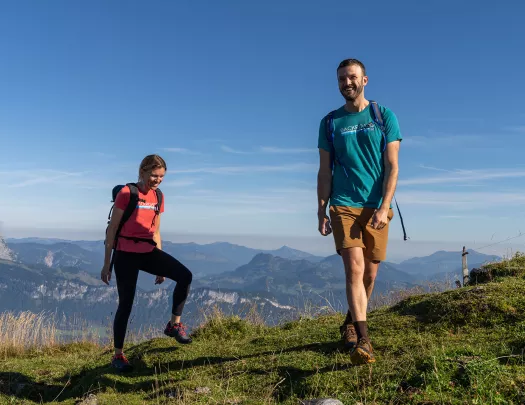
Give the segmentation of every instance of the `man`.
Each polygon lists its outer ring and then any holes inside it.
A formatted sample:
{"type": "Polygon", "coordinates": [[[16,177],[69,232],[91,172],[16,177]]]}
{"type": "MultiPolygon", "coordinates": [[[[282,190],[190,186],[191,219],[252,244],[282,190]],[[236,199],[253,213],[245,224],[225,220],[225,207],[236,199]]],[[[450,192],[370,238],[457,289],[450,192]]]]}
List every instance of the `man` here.
{"type": "Polygon", "coordinates": [[[391,203],[397,183],[399,146],[402,138],[396,116],[386,107],[378,105],[384,124],[384,133],[374,120],[374,109],[363,93],[368,81],[365,66],[357,59],[345,59],[337,68],[339,90],[346,101],[345,105],[333,112],[333,139],[326,125],[328,116],[321,120],[318,143],[320,154],[320,163],[317,186],[319,231],[324,237],[333,232],[337,254],[342,256],[346,277],[346,291],[349,310],[344,323],[340,329],[345,346],[351,350],[351,358],[353,363],[370,363],[375,361],[373,350],[368,334],[366,318],[368,300],[372,292],[379,265],[386,257],[389,222],[393,217],[391,203]],[[330,200],[329,217],[325,213],[330,200]]]}

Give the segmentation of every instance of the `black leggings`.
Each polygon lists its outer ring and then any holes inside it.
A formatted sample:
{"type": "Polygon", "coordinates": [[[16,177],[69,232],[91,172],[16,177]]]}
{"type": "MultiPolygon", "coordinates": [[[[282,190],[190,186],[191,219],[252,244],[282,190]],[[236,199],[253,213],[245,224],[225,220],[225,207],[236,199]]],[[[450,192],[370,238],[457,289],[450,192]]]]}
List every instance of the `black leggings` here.
{"type": "Polygon", "coordinates": [[[135,294],[139,271],[142,270],[154,275],[166,277],[177,282],[174,290],[173,299],[172,314],[178,316],[182,314],[183,308],[189,293],[190,285],[192,281],[192,273],[184,265],[167,253],[156,248],[151,253],[136,253],[120,251],[116,251],[114,266],[119,299],[118,308],[115,315],[114,324],[114,347],[121,350],[123,347],[129,316],[131,312],[135,294]]]}

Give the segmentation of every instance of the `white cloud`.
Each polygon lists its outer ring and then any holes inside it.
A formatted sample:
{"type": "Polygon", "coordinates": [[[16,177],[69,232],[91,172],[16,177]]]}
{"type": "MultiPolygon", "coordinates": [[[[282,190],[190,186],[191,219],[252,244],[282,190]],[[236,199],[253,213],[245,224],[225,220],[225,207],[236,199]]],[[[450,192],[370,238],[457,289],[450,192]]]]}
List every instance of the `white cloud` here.
{"type": "Polygon", "coordinates": [[[311,148],[290,148],[268,147],[259,147],[260,151],[264,153],[285,154],[289,154],[310,153],[315,153],[319,150],[311,148]]]}
{"type": "Polygon", "coordinates": [[[278,188],[272,188],[267,190],[268,193],[287,194],[291,194],[295,195],[300,194],[312,194],[312,193],[316,194],[316,185],[314,185],[310,188],[286,187],[278,188]]]}
{"type": "Polygon", "coordinates": [[[174,147],[176,148],[163,148],[162,150],[166,152],[177,153],[182,154],[193,155],[197,155],[201,154],[200,152],[196,151],[192,151],[188,149],[184,148],[180,148],[174,147]]]}
{"type": "Polygon", "coordinates": [[[295,189],[283,190],[279,193],[271,192],[267,189],[265,190],[258,190],[252,193],[248,192],[229,192],[223,191],[201,190],[197,193],[193,190],[181,195],[168,196],[169,200],[176,200],[176,206],[180,209],[187,205],[187,209],[193,211],[201,212],[200,206],[202,206],[202,212],[207,211],[207,215],[216,216],[217,213],[222,212],[234,213],[238,211],[246,213],[250,212],[257,213],[313,213],[316,208],[316,190],[305,190],[299,194],[295,189]],[[213,210],[208,208],[213,206],[213,210]]]}
{"type": "Polygon", "coordinates": [[[94,152],[93,154],[97,157],[103,158],[112,159],[116,158],[116,156],[117,155],[104,152],[94,152]]]}
{"type": "Polygon", "coordinates": [[[514,126],[510,127],[506,127],[505,130],[513,132],[525,133],[525,126],[514,126]]]}
{"type": "MultiPolygon", "coordinates": [[[[398,181],[398,185],[419,185],[442,184],[467,183],[481,181],[485,181],[508,178],[518,178],[525,177],[525,170],[507,169],[488,169],[486,170],[457,170],[451,171],[449,175],[425,177],[419,177],[408,179],[403,179],[398,181]]],[[[431,168],[434,170],[440,170],[436,168],[431,168]]]]}
{"type": "Polygon", "coordinates": [[[68,172],[53,170],[40,170],[36,169],[29,171],[15,171],[11,172],[7,171],[0,172],[0,180],[5,180],[4,186],[12,188],[19,188],[39,184],[61,182],[73,177],[80,177],[88,172],[68,172]]]}
{"type": "MultiPolygon", "coordinates": [[[[425,205],[464,209],[485,208],[492,206],[508,207],[515,206],[519,206],[525,203],[525,193],[506,193],[494,191],[495,192],[444,192],[422,191],[399,191],[397,194],[397,199],[401,205],[405,204],[418,205],[425,205]]],[[[447,215],[445,212],[443,215],[447,215]]]]}
{"type": "MultiPolygon", "coordinates": [[[[315,153],[319,150],[311,148],[283,148],[267,146],[262,146],[257,149],[257,153],[274,154],[292,154],[311,153],[315,153]]],[[[252,154],[256,152],[244,151],[226,146],[222,145],[221,148],[224,152],[238,154],[252,154]]]]}
{"type": "MultiPolygon", "coordinates": [[[[213,207],[213,211],[217,210],[224,211],[224,208],[239,209],[251,209],[263,212],[271,212],[310,213],[316,209],[316,190],[302,189],[270,189],[258,190],[252,193],[248,192],[229,192],[206,190],[200,190],[196,193],[193,189],[182,195],[174,195],[168,199],[177,201],[176,206],[188,205],[188,209],[194,211],[198,209],[194,206],[196,201],[204,206],[213,207]]],[[[472,193],[467,192],[400,191],[395,194],[401,209],[408,205],[418,207],[424,210],[430,207],[437,207],[441,209],[440,216],[444,218],[452,218],[478,215],[482,215],[481,211],[488,208],[505,206],[511,209],[525,204],[525,193],[477,192],[472,193]],[[477,210],[476,213],[465,211],[477,210]]]]}
{"type": "Polygon", "coordinates": [[[435,167],[431,166],[421,165],[418,167],[429,170],[442,172],[453,173],[454,171],[452,170],[440,168],[435,167]]]}
{"type": "Polygon", "coordinates": [[[239,154],[249,154],[252,152],[243,151],[235,149],[232,148],[224,145],[222,145],[221,148],[221,150],[228,153],[239,154]]]}
{"type": "Polygon", "coordinates": [[[482,124],[486,121],[483,118],[477,117],[476,118],[472,117],[452,117],[448,116],[444,117],[439,116],[431,116],[427,118],[429,121],[438,122],[460,123],[467,123],[482,124]]]}
{"type": "Polygon", "coordinates": [[[269,165],[235,166],[209,167],[186,169],[170,170],[171,173],[197,173],[220,174],[250,174],[257,173],[280,172],[312,172],[317,170],[318,165],[305,163],[295,163],[297,164],[275,165],[273,166],[269,165]]]}
{"type": "Polygon", "coordinates": [[[426,137],[420,136],[411,136],[409,137],[405,137],[402,142],[404,147],[405,146],[415,146],[413,147],[420,146],[425,146],[428,142],[426,137]]]}
{"type": "Polygon", "coordinates": [[[192,179],[177,179],[179,180],[167,181],[163,181],[160,188],[165,187],[183,187],[192,185],[196,183],[196,181],[192,179]]]}
{"type": "Polygon", "coordinates": [[[462,134],[457,134],[443,133],[435,131],[428,131],[428,135],[420,136],[405,136],[403,140],[403,145],[414,147],[439,147],[454,146],[456,147],[468,145],[470,147],[488,147],[493,145],[488,145],[483,141],[487,141],[487,137],[482,135],[462,134]]]}
{"type": "Polygon", "coordinates": [[[230,205],[226,206],[220,206],[214,207],[213,211],[209,211],[209,205],[195,204],[193,203],[187,206],[181,205],[180,207],[184,209],[199,212],[199,220],[226,217],[237,217],[243,215],[254,216],[252,215],[273,214],[295,214],[299,212],[291,207],[283,206],[277,206],[273,207],[267,206],[253,206],[235,207],[230,205]]]}

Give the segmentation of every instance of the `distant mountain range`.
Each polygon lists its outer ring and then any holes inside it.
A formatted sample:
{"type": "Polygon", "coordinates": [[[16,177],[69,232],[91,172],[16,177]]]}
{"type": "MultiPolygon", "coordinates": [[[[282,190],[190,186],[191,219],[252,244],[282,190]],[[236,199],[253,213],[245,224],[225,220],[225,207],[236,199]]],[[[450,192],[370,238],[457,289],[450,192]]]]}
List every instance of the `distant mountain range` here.
{"type": "MultiPolygon", "coordinates": [[[[225,288],[253,292],[264,291],[276,296],[282,301],[288,297],[332,294],[344,297],[346,287],[344,267],[341,258],[337,255],[328,257],[319,262],[313,262],[305,259],[295,260],[290,260],[264,253],[259,253],[250,262],[232,271],[197,279],[194,285],[216,289],[225,288]]],[[[375,289],[377,293],[385,292],[399,288],[409,287],[413,281],[414,277],[396,269],[388,264],[384,264],[376,280],[375,289]]]]}
{"type": "Polygon", "coordinates": [[[7,246],[14,255],[15,259],[23,263],[28,264],[44,265],[50,268],[72,267],[81,269],[91,273],[101,272],[104,256],[104,251],[99,252],[86,250],[74,243],[61,241],[49,243],[40,243],[32,241],[28,242],[20,242],[14,243],[7,241],[7,246]]]}
{"type": "MultiPolygon", "coordinates": [[[[118,297],[114,281],[109,287],[86,273],[73,268],[65,269],[50,269],[46,266],[38,265],[28,265],[0,259],[0,307],[4,311],[26,311],[39,312],[44,311],[56,313],[60,329],[79,329],[86,323],[92,327],[110,327],[117,307],[118,297]]],[[[191,327],[196,325],[206,312],[210,313],[210,308],[216,306],[228,313],[246,313],[255,305],[262,317],[270,323],[275,323],[292,315],[296,309],[290,306],[281,305],[273,295],[265,293],[254,294],[240,291],[214,290],[207,288],[193,288],[185,306],[184,322],[191,327]]],[[[130,330],[136,330],[151,325],[162,326],[169,319],[171,306],[172,289],[158,288],[148,291],[137,289],[130,321],[130,330]]]]}
{"type": "MultiPolygon", "coordinates": [[[[328,302],[338,310],[346,307],[344,267],[340,255],[320,257],[284,246],[276,250],[262,250],[221,242],[203,245],[192,243],[174,243],[164,240],[163,248],[191,269],[195,275],[186,314],[191,314],[191,322],[195,322],[203,307],[217,305],[230,313],[238,313],[251,306],[256,306],[269,322],[276,322],[297,312],[306,302],[314,306],[323,306],[328,302]]],[[[100,325],[106,324],[116,310],[117,296],[114,279],[109,287],[103,284],[100,279],[104,250],[103,241],[69,241],[53,239],[26,238],[2,240],[2,257],[0,261],[0,307],[6,310],[58,311],[73,317],[79,317],[100,325]]],[[[382,262],[376,281],[374,293],[381,294],[446,277],[459,278],[461,273],[461,252],[446,252],[440,251],[426,257],[414,258],[398,264],[382,262]]],[[[163,320],[170,306],[173,283],[168,280],[160,287],[154,285],[154,276],[140,272],[133,322],[139,326],[163,320]]],[[[469,251],[468,260],[470,269],[501,258],[469,251]]]]}
{"type": "MultiPolygon", "coordinates": [[[[225,242],[219,242],[202,245],[194,243],[175,243],[163,240],[163,249],[175,257],[192,270],[195,276],[214,274],[233,270],[239,266],[247,263],[256,255],[260,253],[267,253],[287,259],[307,259],[314,262],[319,262],[324,258],[284,246],[275,250],[254,249],[225,242]]],[[[7,246],[18,256],[20,260],[27,263],[44,264],[52,258],[54,264],[64,260],[70,263],[85,260],[83,265],[86,270],[100,272],[103,263],[104,253],[104,246],[103,241],[76,241],[52,239],[24,238],[20,239],[6,239],[7,246]]]]}
{"type": "MultiPolygon", "coordinates": [[[[461,279],[462,261],[462,252],[438,251],[428,256],[412,258],[399,263],[396,267],[414,276],[417,281],[442,279],[446,277],[452,277],[457,276],[461,279]]],[[[501,257],[493,255],[487,255],[468,249],[467,262],[469,269],[479,267],[483,264],[496,261],[500,261],[501,257]]]]}
{"type": "MultiPolygon", "coordinates": [[[[322,257],[284,246],[275,250],[266,250],[250,248],[225,242],[219,242],[201,245],[194,243],[175,243],[163,240],[163,249],[175,257],[188,267],[193,273],[196,279],[233,271],[239,267],[249,263],[255,256],[262,253],[290,260],[303,260],[313,263],[329,263],[342,269],[341,258],[337,255],[322,257]]],[[[6,239],[6,245],[15,255],[20,262],[31,264],[44,264],[51,268],[68,267],[76,267],[91,273],[99,274],[102,266],[104,254],[104,246],[103,241],[77,241],[54,239],[28,238],[20,239],[6,239]]],[[[380,273],[388,273],[391,281],[399,281],[411,283],[431,279],[437,276],[447,276],[461,275],[461,252],[439,251],[428,256],[411,258],[398,264],[386,262],[381,264],[380,273]]],[[[469,249],[468,262],[469,268],[478,267],[483,263],[501,260],[498,256],[482,254],[469,249]]],[[[148,276],[147,281],[141,288],[151,288],[151,277],[148,276]]]]}

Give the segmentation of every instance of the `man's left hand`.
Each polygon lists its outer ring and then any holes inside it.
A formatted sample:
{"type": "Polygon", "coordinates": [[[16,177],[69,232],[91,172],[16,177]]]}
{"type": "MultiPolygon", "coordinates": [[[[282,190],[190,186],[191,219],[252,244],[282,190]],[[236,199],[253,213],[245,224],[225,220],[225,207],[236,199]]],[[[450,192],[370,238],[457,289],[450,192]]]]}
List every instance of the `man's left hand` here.
{"type": "Polygon", "coordinates": [[[372,228],[379,230],[383,229],[387,224],[388,222],[388,209],[384,209],[380,208],[375,211],[372,219],[372,223],[371,224],[372,228]]]}

